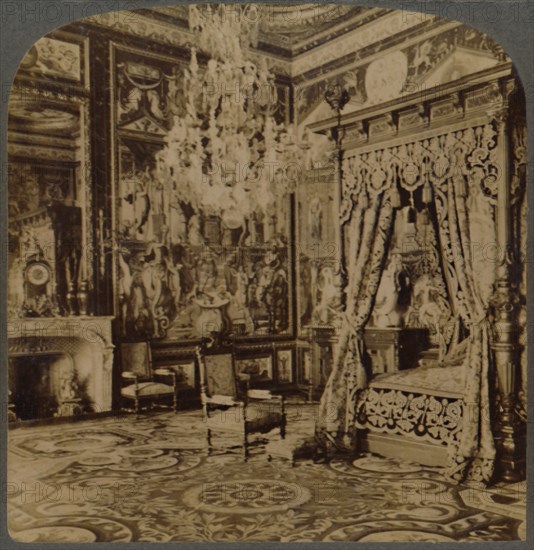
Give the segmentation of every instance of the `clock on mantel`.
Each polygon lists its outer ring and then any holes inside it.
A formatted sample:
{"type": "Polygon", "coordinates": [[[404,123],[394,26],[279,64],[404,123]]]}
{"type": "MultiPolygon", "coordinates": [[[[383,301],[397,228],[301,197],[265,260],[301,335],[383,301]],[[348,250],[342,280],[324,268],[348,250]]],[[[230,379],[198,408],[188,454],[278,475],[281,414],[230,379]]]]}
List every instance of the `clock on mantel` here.
{"type": "Polygon", "coordinates": [[[19,315],[26,317],[46,317],[76,315],[86,313],[87,303],[79,304],[79,281],[82,245],[81,224],[81,211],[79,207],[56,203],[20,215],[11,220],[12,226],[19,238],[19,254],[14,263],[19,269],[10,269],[9,284],[19,288],[22,294],[19,315]]]}

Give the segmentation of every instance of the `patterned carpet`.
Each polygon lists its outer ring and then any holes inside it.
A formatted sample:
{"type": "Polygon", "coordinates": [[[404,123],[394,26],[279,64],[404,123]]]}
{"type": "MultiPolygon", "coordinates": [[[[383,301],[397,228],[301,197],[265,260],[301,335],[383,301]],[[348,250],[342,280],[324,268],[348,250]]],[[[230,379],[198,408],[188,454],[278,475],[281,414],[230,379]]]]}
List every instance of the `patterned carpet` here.
{"type": "MultiPolygon", "coordinates": [[[[525,484],[496,486],[490,492],[454,486],[446,482],[437,470],[368,455],[357,459],[336,459],[327,464],[315,463],[311,460],[299,460],[293,468],[285,459],[268,460],[259,447],[245,464],[238,454],[221,452],[207,456],[201,415],[199,411],[145,415],[138,420],[131,416],[43,427],[21,427],[10,431],[8,462],[8,513],[10,534],[18,542],[152,541],[429,541],[505,541],[525,539],[525,484]]],[[[288,411],[288,431],[313,432],[312,408],[292,405],[288,411]]]]}

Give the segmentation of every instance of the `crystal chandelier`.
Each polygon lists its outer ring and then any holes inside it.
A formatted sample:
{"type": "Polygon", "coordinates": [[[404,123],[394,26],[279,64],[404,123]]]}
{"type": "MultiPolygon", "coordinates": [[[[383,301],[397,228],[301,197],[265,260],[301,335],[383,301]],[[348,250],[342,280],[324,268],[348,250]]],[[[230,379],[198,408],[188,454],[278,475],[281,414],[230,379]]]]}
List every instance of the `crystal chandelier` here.
{"type": "Polygon", "coordinates": [[[259,22],[261,18],[260,7],[253,4],[244,5],[232,4],[202,4],[196,5],[189,5],[189,27],[196,34],[198,48],[212,57],[231,61],[238,65],[244,62],[243,53],[249,46],[256,47],[258,40],[259,22]]]}
{"type": "Polygon", "coordinates": [[[235,5],[191,5],[189,23],[195,37],[195,45],[191,47],[190,67],[184,72],[183,89],[184,104],[180,113],[174,115],[171,129],[166,137],[164,149],[158,153],[157,161],[160,175],[171,179],[177,199],[190,203],[193,208],[207,215],[217,215],[237,226],[244,217],[269,212],[276,208],[277,199],[293,191],[296,186],[298,162],[303,156],[303,149],[296,142],[294,130],[276,122],[274,116],[278,101],[274,76],[269,70],[264,57],[256,66],[248,57],[248,47],[257,40],[257,22],[260,18],[250,11],[258,9],[255,5],[242,6],[235,5]],[[210,56],[205,69],[201,69],[197,61],[197,50],[210,56]]]}

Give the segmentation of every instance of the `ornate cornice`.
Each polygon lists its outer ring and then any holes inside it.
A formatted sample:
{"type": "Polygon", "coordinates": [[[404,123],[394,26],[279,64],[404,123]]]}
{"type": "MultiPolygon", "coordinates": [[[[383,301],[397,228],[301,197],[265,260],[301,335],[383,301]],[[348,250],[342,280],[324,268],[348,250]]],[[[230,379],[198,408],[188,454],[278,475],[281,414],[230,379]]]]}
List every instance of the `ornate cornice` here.
{"type": "MultiPolygon", "coordinates": [[[[387,13],[389,10],[337,4],[307,4],[285,5],[267,4],[262,6],[258,16],[259,23],[258,44],[257,49],[265,53],[269,53],[289,59],[307,51],[318,48],[327,42],[387,13]]],[[[188,30],[188,7],[183,5],[177,5],[159,8],[139,10],[137,12],[159,21],[170,23],[188,30]]]]}
{"type": "Polygon", "coordinates": [[[72,163],[78,161],[76,149],[63,149],[52,146],[48,147],[41,145],[14,143],[11,139],[8,145],[8,155],[11,157],[22,157],[59,162],[67,162],[72,163]]]}
{"type": "Polygon", "coordinates": [[[17,73],[15,80],[10,90],[10,99],[18,100],[20,102],[30,102],[38,100],[72,104],[80,104],[87,100],[90,91],[75,86],[65,85],[58,85],[52,82],[44,82],[41,80],[27,76],[21,73],[17,73]]]}
{"type": "MultiPolygon", "coordinates": [[[[292,58],[320,48],[332,40],[342,36],[371,22],[387,14],[390,10],[378,8],[366,8],[338,5],[334,8],[343,10],[346,12],[329,26],[329,21],[322,21],[320,16],[317,20],[306,21],[305,25],[307,29],[305,38],[300,38],[297,30],[294,25],[289,24],[289,28],[286,32],[282,31],[282,36],[288,35],[289,40],[293,39],[294,43],[289,45],[286,49],[286,56],[292,58]]],[[[280,41],[280,29],[276,29],[275,33],[269,42],[280,41]]],[[[263,34],[266,42],[270,37],[264,30],[263,34]]]]}
{"type": "MultiPolygon", "coordinates": [[[[447,125],[461,125],[463,121],[479,118],[486,119],[500,106],[505,106],[505,100],[500,91],[507,80],[511,80],[511,63],[504,63],[496,67],[471,75],[447,85],[405,95],[377,106],[367,108],[341,117],[341,125],[345,130],[344,145],[345,151],[368,144],[371,149],[374,144],[404,138],[406,133],[421,132],[431,133],[447,125]]],[[[309,125],[310,129],[315,132],[326,134],[338,125],[337,116],[309,125]]]]}
{"type": "Polygon", "coordinates": [[[108,347],[113,346],[111,334],[111,322],[114,317],[79,317],[74,316],[70,317],[44,318],[22,318],[9,320],[7,324],[7,338],[16,348],[16,343],[29,338],[33,339],[36,344],[40,344],[44,351],[48,349],[47,340],[57,338],[68,338],[82,340],[90,344],[99,344],[108,347]]]}
{"type": "MultiPolygon", "coordinates": [[[[361,49],[354,49],[345,54],[332,44],[323,49],[324,60],[313,69],[292,78],[296,88],[296,113],[300,123],[310,115],[316,119],[318,112],[314,112],[323,101],[324,92],[331,85],[342,82],[350,92],[351,98],[348,108],[353,111],[367,108],[369,104],[380,103],[387,99],[388,87],[395,90],[401,85],[404,96],[416,91],[424,93],[438,84],[460,79],[465,74],[467,65],[484,69],[509,60],[494,42],[485,35],[453,21],[444,21],[438,18],[421,23],[406,30],[402,28],[390,36],[372,43],[361,49]],[[383,64],[393,57],[397,60],[390,66],[381,68],[380,73],[389,74],[388,84],[376,87],[378,91],[384,98],[377,98],[373,92],[371,81],[377,80],[376,64],[383,64]],[[372,78],[368,72],[375,68],[372,78]],[[397,73],[391,74],[397,68],[397,73]]],[[[355,41],[361,42],[360,34],[356,32],[355,41]]]]}

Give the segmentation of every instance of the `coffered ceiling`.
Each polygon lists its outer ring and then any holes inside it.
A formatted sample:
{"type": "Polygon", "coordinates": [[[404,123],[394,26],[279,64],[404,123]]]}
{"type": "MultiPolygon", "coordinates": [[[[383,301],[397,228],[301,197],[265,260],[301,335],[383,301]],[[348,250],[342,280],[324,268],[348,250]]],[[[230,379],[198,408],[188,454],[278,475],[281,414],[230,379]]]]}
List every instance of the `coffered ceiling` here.
{"type": "MultiPolygon", "coordinates": [[[[388,10],[341,4],[306,3],[302,4],[256,4],[254,13],[248,15],[251,22],[259,21],[258,49],[267,51],[289,58],[302,54],[320,46],[325,43],[375,19],[389,12],[388,10]]],[[[147,15],[160,19],[171,20],[180,26],[187,27],[189,6],[177,5],[154,9],[140,10],[147,15]]],[[[232,5],[228,4],[230,11],[232,5]]]]}

